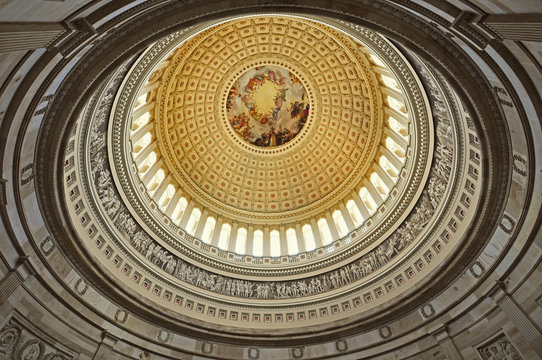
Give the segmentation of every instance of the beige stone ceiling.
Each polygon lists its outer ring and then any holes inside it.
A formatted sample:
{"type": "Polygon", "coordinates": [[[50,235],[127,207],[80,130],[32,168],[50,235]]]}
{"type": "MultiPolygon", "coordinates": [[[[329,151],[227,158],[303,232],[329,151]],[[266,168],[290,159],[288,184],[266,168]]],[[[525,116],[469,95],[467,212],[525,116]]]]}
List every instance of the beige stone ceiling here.
{"type": "Polygon", "coordinates": [[[381,107],[380,86],[360,45],[346,35],[327,26],[311,21],[295,18],[265,16],[254,18],[244,18],[217,25],[197,35],[175,50],[165,71],[160,71],[161,83],[158,89],[154,116],[156,137],[168,172],[173,176],[178,186],[216,213],[226,213],[230,216],[278,219],[295,214],[306,213],[349,195],[360,182],[372,164],[381,138],[383,118],[381,107]],[[283,146],[268,148],[257,147],[244,142],[228,124],[225,101],[232,85],[246,70],[265,65],[277,66],[287,70],[299,78],[307,91],[311,110],[306,125],[296,138],[283,146]]]}

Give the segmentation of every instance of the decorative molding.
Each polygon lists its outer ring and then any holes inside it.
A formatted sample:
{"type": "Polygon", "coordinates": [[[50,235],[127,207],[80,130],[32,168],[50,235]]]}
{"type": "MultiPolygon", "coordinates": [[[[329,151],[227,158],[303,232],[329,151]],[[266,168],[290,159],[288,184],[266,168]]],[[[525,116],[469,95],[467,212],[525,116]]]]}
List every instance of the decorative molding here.
{"type": "Polygon", "coordinates": [[[33,163],[29,163],[21,168],[20,172],[21,184],[19,185],[23,186],[29,183],[34,177],[33,167],[33,163]]]}
{"type": "Polygon", "coordinates": [[[303,359],[304,355],[304,347],[297,347],[295,348],[291,348],[290,350],[290,354],[291,358],[296,359],[303,359]]]}
{"type": "Polygon", "coordinates": [[[7,205],[7,194],[6,189],[8,180],[0,178],[0,205],[7,205]]]}
{"type": "Polygon", "coordinates": [[[93,357],[93,360],[108,360],[116,343],[118,340],[118,338],[107,331],[102,331],[102,339],[93,357]]]}
{"type": "MultiPolygon", "coordinates": [[[[134,67],[128,77],[129,79],[119,94],[113,116],[114,124],[110,136],[112,140],[112,153],[114,157],[114,169],[118,183],[138,219],[142,219],[155,236],[194,260],[221,270],[237,273],[245,273],[248,268],[236,266],[241,258],[246,262],[249,257],[253,265],[276,265],[272,258],[265,261],[258,257],[229,254],[206,244],[200,246],[195,254],[193,246],[183,246],[173,239],[182,237],[185,242],[199,244],[198,241],[170,222],[162,224],[163,215],[155,205],[152,212],[152,199],[140,194],[137,188],[143,185],[132,185],[139,181],[137,176],[130,176],[131,160],[122,159],[130,151],[118,141],[123,138],[124,130],[119,128],[126,126],[136,89],[140,86],[138,82],[147,75],[146,69],[159,54],[169,49],[166,43],[179,41],[180,37],[176,35],[157,43],[156,48],[152,48],[134,67]],[[210,251],[214,249],[214,254],[210,251]]],[[[340,244],[352,243],[345,250],[333,244],[304,255],[307,261],[314,262],[319,254],[323,257],[327,254],[333,252],[333,264],[349,256],[360,256],[361,250],[395,225],[398,217],[404,216],[404,212],[413,205],[413,198],[416,194],[416,186],[424,174],[426,164],[425,160],[433,148],[429,146],[429,122],[422,120],[428,118],[427,108],[422,91],[408,66],[388,42],[375,33],[362,27],[351,25],[355,30],[357,36],[375,51],[388,60],[393,71],[397,73],[407,89],[405,94],[409,99],[408,103],[412,105],[410,111],[419,132],[418,146],[412,148],[415,154],[407,158],[407,162],[411,162],[415,169],[409,170],[413,172],[413,178],[409,180],[411,186],[393,209],[393,214],[386,217],[378,214],[379,221],[370,221],[366,223],[372,225],[368,236],[365,224],[359,233],[364,234],[364,240],[351,241],[354,235],[341,239],[340,244]],[[379,223],[384,222],[385,226],[379,223]]],[[[269,275],[287,275],[284,270],[264,272],[269,275]]],[[[301,261],[300,256],[291,257],[292,262],[299,267],[301,261]]],[[[313,271],[317,269],[317,265],[312,265],[305,271],[313,271]]],[[[263,271],[253,275],[264,275],[263,271]]],[[[326,260],[326,266],[331,265],[326,260]]],[[[298,267],[297,272],[302,271],[298,267]]]]}
{"type": "Polygon", "coordinates": [[[62,360],[75,359],[75,356],[61,350],[51,343],[38,337],[14,317],[11,317],[0,331],[0,355],[4,356],[8,359],[32,359],[62,360]]]}
{"type": "Polygon", "coordinates": [[[16,266],[8,272],[0,282],[0,306],[6,302],[9,298],[24,281],[30,276],[35,274],[35,271],[29,260],[28,256],[23,256],[17,260],[16,266]]]}
{"type": "Polygon", "coordinates": [[[506,234],[511,235],[513,231],[516,224],[516,220],[511,216],[505,213],[502,217],[502,221],[500,222],[499,226],[506,234]]]}
{"type": "Polygon", "coordinates": [[[430,303],[427,304],[421,308],[419,310],[422,316],[426,319],[428,319],[434,316],[436,312],[432,304],[430,303]]]}
{"type": "Polygon", "coordinates": [[[477,347],[477,351],[480,356],[484,360],[524,360],[514,346],[506,336],[504,333],[502,333],[495,336],[492,336],[490,340],[486,341],[483,345],[477,347]]]}
{"type": "Polygon", "coordinates": [[[448,331],[448,327],[445,325],[440,328],[436,330],[432,333],[433,337],[437,340],[446,356],[446,359],[451,360],[464,360],[452,339],[449,335],[448,331]]]}
{"type": "Polygon", "coordinates": [[[471,267],[469,271],[475,279],[479,279],[486,271],[485,267],[483,265],[480,261],[476,261],[471,267]]]}
{"type": "Polygon", "coordinates": [[[89,285],[85,283],[85,281],[81,278],[79,278],[75,284],[74,286],[74,290],[80,295],[83,296],[87,291],[89,287],[89,285]]]}
{"type": "Polygon", "coordinates": [[[210,343],[203,342],[201,345],[201,352],[204,354],[212,354],[214,351],[214,344],[210,343]]]}
{"type": "Polygon", "coordinates": [[[114,319],[115,321],[121,324],[125,324],[127,320],[128,316],[128,313],[125,311],[121,309],[117,309],[116,313],[115,311],[114,319]]]}
{"type": "Polygon", "coordinates": [[[40,243],[39,245],[41,249],[46,257],[48,256],[55,250],[56,246],[51,236],[47,235],[40,243]]]}
{"type": "Polygon", "coordinates": [[[260,359],[260,349],[258,348],[248,348],[247,351],[247,355],[249,360],[256,360],[260,359]]]}
{"type": "Polygon", "coordinates": [[[481,23],[489,28],[503,39],[518,41],[525,41],[542,42],[542,13],[526,13],[522,14],[491,14],[484,17],[481,23]]]}
{"type": "Polygon", "coordinates": [[[385,340],[386,339],[390,338],[392,335],[392,331],[390,327],[386,325],[386,326],[379,328],[378,332],[379,332],[380,337],[385,340]]]}
{"type": "Polygon", "coordinates": [[[47,22],[0,22],[0,53],[5,53],[26,50],[34,50],[47,47],[66,31],[65,27],[61,23],[47,22]]]}
{"type": "Polygon", "coordinates": [[[348,343],[345,339],[340,339],[335,341],[335,349],[339,352],[346,352],[348,349],[349,348],[348,343]]]}
{"type": "Polygon", "coordinates": [[[161,343],[168,343],[171,338],[171,333],[168,331],[163,329],[159,329],[156,335],[156,339],[161,343]]]}

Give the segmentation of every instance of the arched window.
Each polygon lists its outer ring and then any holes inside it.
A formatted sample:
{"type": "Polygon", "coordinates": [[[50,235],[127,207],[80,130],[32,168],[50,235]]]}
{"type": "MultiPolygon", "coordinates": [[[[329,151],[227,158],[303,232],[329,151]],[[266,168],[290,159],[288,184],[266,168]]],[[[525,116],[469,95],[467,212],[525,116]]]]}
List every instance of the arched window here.
{"type": "Polygon", "coordinates": [[[386,68],[386,66],[380,58],[373,54],[371,54],[370,57],[371,61],[378,66],[384,68],[386,68]]]}
{"type": "Polygon", "coordinates": [[[175,186],[171,184],[168,184],[164,192],[158,202],[159,205],[162,211],[164,211],[166,206],[170,202],[173,197],[175,193],[175,186]]]}
{"type": "Polygon", "coordinates": [[[210,243],[213,235],[216,223],[216,222],[215,218],[211,216],[212,217],[208,217],[204,227],[201,239],[204,243],[210,243]]]}
{"type": "Polygon", "coordinates": [[[387,187],[383,182],[376,172],[375,172],[371,174],[370,179],[371,182],[380,194],[384,197],[388,196],[389,190],[387,187]]]}
{"type": "Polygon", "coordinates": [[[157,158],[156,152],[152,151],[145,159],[141,164],[138,170],[140,174],[142,174],[146,173],[151,166],[156,162],[157,158]]]}
{"type": "Polygon", "coordinates": [[[181,218],[188,204],[187,198],[181,197],[177,203],[173,212],[171,216],[175,223],[178,225],[181,218]]]}
{"type": "Polygon", "coordinates": [[[316,245],[314,237],[313,230],[310,224],[306,224],[302,226],[302,231],[305,244],[305,248],[307,251],[311,251],[315,249],[316,245]]]}
{"type": "Polygon", "coordinates": [[[393,79],[390,77],[385,75],[381,75],[382,81],[383,82],[385,86],[398,90],[400,90],[400,89],[395,79],[393,79]]]}
{"type": "Polygon", "coordinates": [[[400,159],[398,160],[404,161],[405,154],[403,149],[391,138],[387,137],[385,141],[386,147],[392,152],[400,159]]]}
{"type": "Polygon", "coordinates": [[[149,184],[148,191],[151,192],[155,191],[163,180],[164,180],[165,176],[165,173],[163,169],[159,169],[153,177],[149,182],[149,184]]]}
{"type": "Polygon", "coordinates": [[[334,222],[337,228],[340,237],[341,236],[342,237],[348,234],[348,228],[345,221],[343,216],[340,210],[335,210],[332,215],[333,219],[334,222]]]}
{"type": "Polygon", "coordinates": [[[135,153],[139,153],[139,152],[150,144],[152,140],[152,136],[150,132],[148,132],[142,136],[134,145],[133,143],[133,152],[135,153]]]}
{"type": "Polygon", "coordinates": [[[255,232],[254,230],[253,247],[253,252],[254,256],[263,256],[263,234],[262,230],[256,230],[255,232]]]}
{"type": "Polygon", "coordinates": [[[280,234],[278,230],[272,230],[270,233],[270,255],[273,257],[277,257],[281,255],[280,238],[280,234]]]}
{"type": "Polygon", "coordinates": [[[386,156],[382,155],[379,160],[379,164],[383,170],[387,172],[389,176],[395,179],[398,177],[398,169],[396,169],[386,156]]]}
{"type": "Polygon", "coordinates": [[[194,233],[196,229],[201,216],[201,212],[198,208],[194,208],[191,213],[186,227],[185,231],[191,235],[194,235],[194,233]]]}
{"type": "MultiPolygon", "coordinates": [[[[145,125],[149,122],[150,118],[150,113],[147,111],[136,119],[133,119],[132,124],[132,129],[131,127],[132,132],[136,131],[136,130],[145,125]]],[[[145,97],[147,96],[145,95],[144,95],[145,97]]],[[[138,108],[140,107],[139,105],[138,108]]]]}
{"type": "Polygon", "coordinates": [[[349,200],[346,205],[346,207],[356,227],[361,225],[363,222],[363,217],[357,205],[354,200],[349,200]]]}
{"type": "Polygon", "coordinates": [[[227,223],[223,223],[220,233],[219,240],[217,245],[219,249],[225,250],[227,249],[230,238],[231,232],[231,225],[227,223]]]}
{"type": "Polygon", "coordinates": [[[246,253],[246,247],[247,231],[244,227],[240,227],[238,230],[235,247],[235,251],[237,254],[241,254],[241,255],[246,253]]]}
{"type": "Polygon", "coordinates": [[[390,116],[388,119],[389,128],[406,139],[408,135],[407,129],[404,125],[394,118],[390,116]]]}
{"type": "Polygon", "coordinates": [[[294,255],[298,253],[299,252],[297,238],[295,229],[291,228],[289,228],[286,232],[287,243],[288,253],[290,255],[294,255]]]}
{"type": "Polygon", "coordinates": [[[325,218],[321,218],[317,222],[320,234],[321,237],[324,245],[326,245],[330,244],[333,240],[331,232],[329,228],[329,226],[326,219],[325,218]]]}
{"type": "Polygon", "coordinates": [[[147,102],[147,92],[144,93],[139,95],[136,102],[136,108],[138,108],[143,105],[147,102]]]}
{"type": "Polygon", "coordinates": [[[371,215],[375,212],[377,207],[376,203],[370,195],[368,191],[365,187],[362,187],[359,192],[359,195],[364,204],[371,215]]]}
{"type": "Polygon", "coordinates": [[[390,107],[391,108],[401,113],[406,115],[407,112],[404,104],[398,100],[390,96],[387,96],[386,100],[390,107]]]}

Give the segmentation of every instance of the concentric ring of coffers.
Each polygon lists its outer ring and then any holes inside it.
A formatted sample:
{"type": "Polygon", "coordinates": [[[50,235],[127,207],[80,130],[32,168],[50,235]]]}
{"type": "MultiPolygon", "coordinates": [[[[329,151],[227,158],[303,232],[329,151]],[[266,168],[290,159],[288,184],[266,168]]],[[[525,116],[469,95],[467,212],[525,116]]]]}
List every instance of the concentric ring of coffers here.
{"type": "MultiPolygon", "coordinates": [[[[397,219],[404,218],[421,190],[420,186],[428,171],[427,159],[432,149],[427,108],[415,77],[401,56],[381,37],[367,30],[356,40],[328,26],[298,17],[244,17],[207,30],[174,47],[172,41],[159,45],[168,51],[150,49],[134,66],[120,96],[130,101],[112,118],[112,146],[116,175],[134,212],[158,238],[189,257],[211,266],[241,266],[243,272],[247,271],[245,264],[266,268],[280,266],[280,275],[289,264],[297,265],[332,256],[339,262],[373,245],[374,240],[391,231],[397,219]],[[300,135],[282,147],[261,148],[244,143],[232,129],[227,116],[227,100],[231,85],[244,70],[271,64],[289,69],[302,80],[312,103],[305,127],[300,135]],[[254,55],[229,67],[208,54],[233,56],[241,51],[224,53],[225,46],[213,47],[217,40],[209,41],[207,52],[197,47],[221,30],[229,37],[232,27],[240,32],[267,24],[266,31],[272,31],[275,19],[315,28],[314,36],[326,34],[342,41],[344,48],[315,57],[314,63],[299,54],[297,61],[292,49],[286,59],[280,52],[284,45],[271,52],[272,44],[262,45],[254,38],[254,55]],[[296,214],[285,210],[286,205],[294,206],[296,190],[307,196],[313,194],[321,179],[324,189],[334,189],[308,206],[299,207],[296,214]],[[351,83],[324,79],[348,78],[348,68],[332,70],[330,64],[334,58],[339,65],[342,57],[347,65],[355,59],[358,65],[351,83]],[[193,83],[177,73],[192,75],[193,72],[209,77],[210,81],[193,83]],[[206,72],[191,56],[223,70],[206,72]],[[344,172],[343,177],[329,178],[325,169],[344,172]],[[248,212],[242,209],[243,201],[250,205],[248,212]],[[265,213],[254,210],[259,204],[264,207],[265,213]],[[235,179],[234,169],[244,170],[235,179]],[[242,198],[242,192],[248,193],[250,199],[242,198]],[[226,204],[233,199],[237,207],[226,204]],[[263,45],[267,52],[257,52],[263,45]],[[272,202],[272,195],[282,201],[272,202]],[[131,119],[129,127],[123,119],[131,119]],[[365,148],[370,156],[362,156],[365,148]],[[333,180],[345,180],[334,185],[333,180]],[[265,200],[258,203],[258,195],[265,200]],[[280,189],[282,180],[287,185],[280,189]],[[280,207],[274,213],[272,206],[280,207]]],[[[296,30],[299,38],[306,34],[291,26],[283,31],[296,30]]],[[[281,37],[283,43],[289,41],[289,37],[281,37]]]]}

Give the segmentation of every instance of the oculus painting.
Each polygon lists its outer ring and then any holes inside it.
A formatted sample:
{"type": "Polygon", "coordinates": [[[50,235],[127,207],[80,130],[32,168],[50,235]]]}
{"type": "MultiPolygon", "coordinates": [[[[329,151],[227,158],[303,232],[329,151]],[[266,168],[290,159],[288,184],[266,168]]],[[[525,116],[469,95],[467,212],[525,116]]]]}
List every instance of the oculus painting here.
{"type": "Polygon", "coordinates": [[[238,78],[229,91],[226,104],[228,120],[233,129],[244,141],[259,147],[273,147],[285,144],[292,140],[301,130],[307,121],[309,110],[308,100],[305,88],[299,79],[289,71],[281,67],[267,65],[254,68],[247,71],[238,78]]]}

